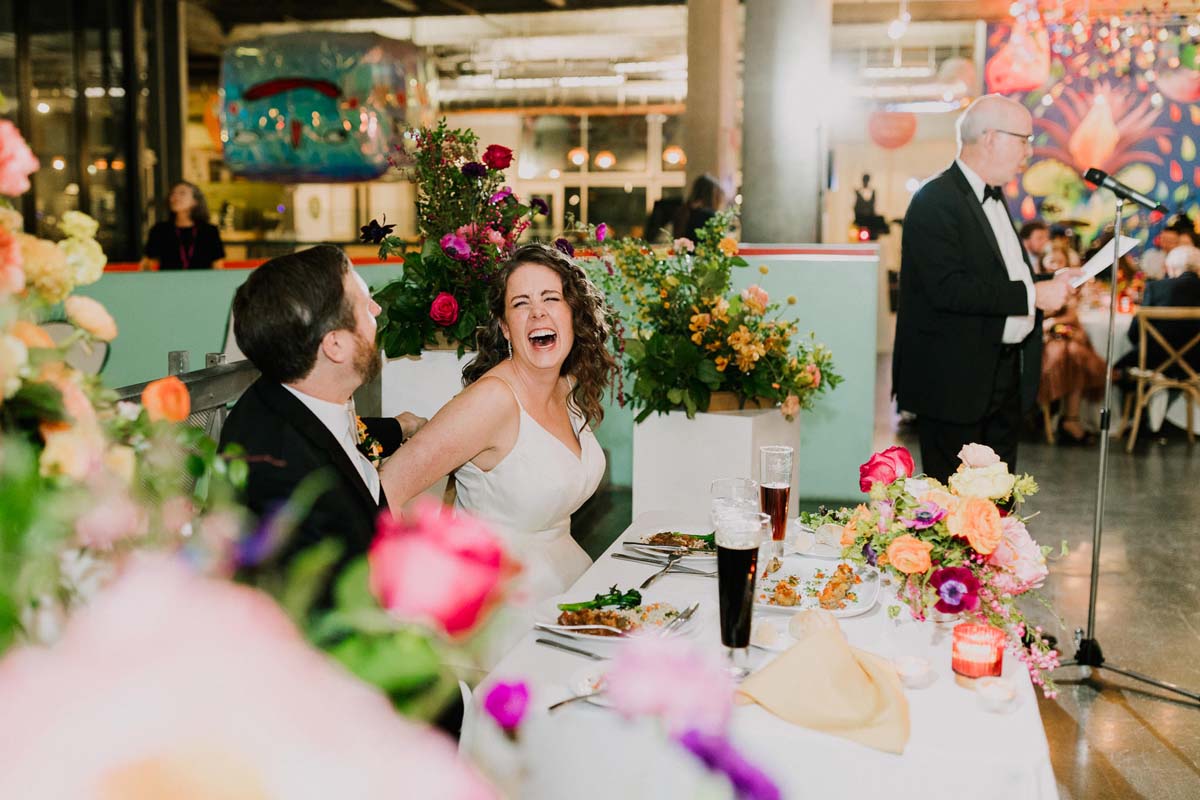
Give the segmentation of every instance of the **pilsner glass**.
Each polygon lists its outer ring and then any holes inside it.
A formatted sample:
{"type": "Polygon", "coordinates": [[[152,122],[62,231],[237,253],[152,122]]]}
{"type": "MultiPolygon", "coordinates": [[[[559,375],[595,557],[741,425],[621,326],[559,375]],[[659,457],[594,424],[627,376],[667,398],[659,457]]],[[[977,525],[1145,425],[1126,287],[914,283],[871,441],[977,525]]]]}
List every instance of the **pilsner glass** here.
{"type": "Polygon", "coordinates": [[[759,488],[757,482],[746,478],[721,478],[713,481],[710,486],[710,515],[712,524],[716,527],[716,517],[721,514],[740,511],[757,512],[759,505],[759,488]]]}
{"type": "Polygon", "coordinates": [[[771,524],[772,553],[776,556],[783,556],[783,543],[786,537],[791,478],[793,466],[793,448],[786,446],[762,446],[760,450],[760,477],[761,511],[770,516],[771,524]]]}
{"type": "Polygon", "coordinates": [[[766,527],[770,521],[768,515],[747,510],[733,510],[714,515],[717,550],[720,629],[722,643],[726,649],[734,676],[739,680],[749,674],[747,666],[756,583],[759,547],[764,540],[766,527]]]}

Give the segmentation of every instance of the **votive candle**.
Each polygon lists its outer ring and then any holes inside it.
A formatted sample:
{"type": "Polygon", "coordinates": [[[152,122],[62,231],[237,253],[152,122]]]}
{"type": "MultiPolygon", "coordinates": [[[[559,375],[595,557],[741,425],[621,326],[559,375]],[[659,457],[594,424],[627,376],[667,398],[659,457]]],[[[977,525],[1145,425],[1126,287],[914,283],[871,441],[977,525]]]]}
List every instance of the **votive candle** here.
{"type": "Polygon", "coordinates": [[[1003,652],[1005,636],[1003,631],[989,625],[969,623],[964,623],[956,626],[953,631],[952,660],[952,669],[958,675],[971,679],[989,676],[1000,676],[1002,672],[1003,652]]]}

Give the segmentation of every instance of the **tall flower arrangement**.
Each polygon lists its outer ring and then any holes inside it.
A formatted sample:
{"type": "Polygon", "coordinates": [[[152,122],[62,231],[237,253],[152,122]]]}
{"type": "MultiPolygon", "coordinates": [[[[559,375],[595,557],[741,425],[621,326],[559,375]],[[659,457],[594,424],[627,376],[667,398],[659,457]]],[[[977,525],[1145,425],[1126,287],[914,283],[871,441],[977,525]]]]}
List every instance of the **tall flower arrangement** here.
{"type": "Polygon", "coordinates": [[[932,611],[974,618],[1005,631],[1011,647],[1027,665],[1034,680],[1049,698],[1055,695],[1054,683],[1043,673],[1058,666],[1058,654],[1018,607],[1018,598],[1041,586],[1048,573],[1045,557],[1049,549],[1037,546],[1018,511],[1026,498],[1036,493],[1038,486],[1030,475],[1014,476],[990,447],[969,443],[959,454],[961,464],[946,486],[932,478],[914,475],[914,460],[905,448],[895,446],[876,454],[860,468],[860,489],[869,494],[869,502],[833,513],[829,518],[844,525],[841,541],[844,557],[879,567],[899,581],[898,597],[916,619],[925,619],[932,611]]]}
{"type": "MultiPolygon", "coordinates": [[[[513,162],[512,150],[492,143],[479,155],[476,135],[470,130],[448,129],[444,119],[435,127],[406,132],[405,145],[392,161],[400,169],[410,174],[417,186],[417,226],[422,240],[419,251],[404,253],[403,276],[382,288],[375,297],[383,309],[379,330],[380,342],[390,357],[416,354],[442,337],[458,345],[460,354],[474,345],[475,329],[489,320],[487,303],[490,287],[500,264],[513,252],[517,238],[527,228],[533,213],[547,213],[546,203],[538,198],[525,205],[504,182],[504,172],[513,162]]],[[[372,220],[362,228],[362,240],[378,244],[381,259],[404,251],[404,242],[392,233],[394,226],[372,220]]]]}
{"type": "Polygon", "coordinates": [[[782,305],[772,302],[766,291],[755,284],[739,293],[731,289],[732,270],[748,266],[729,232],[733,216],[719,213],[697,235],[697,240],[678,239],[664,255],[638,239],[607,240],[597,231],[595,246],[575,253],[614,303],[620,297],[625,338],[616,345],[624,350],[626,373],[631,382],[623,399],[639,410],[637,420],[682,407],[690,417],[708,407],[712,392],[731,391],[743,402],[764,399],[777,404],[789,419],[812,404],[817,395],[836,387],[842,378],[835,371],[831,352],[812,337],[800,337],[800,324],[784,315],[782,305]]]}

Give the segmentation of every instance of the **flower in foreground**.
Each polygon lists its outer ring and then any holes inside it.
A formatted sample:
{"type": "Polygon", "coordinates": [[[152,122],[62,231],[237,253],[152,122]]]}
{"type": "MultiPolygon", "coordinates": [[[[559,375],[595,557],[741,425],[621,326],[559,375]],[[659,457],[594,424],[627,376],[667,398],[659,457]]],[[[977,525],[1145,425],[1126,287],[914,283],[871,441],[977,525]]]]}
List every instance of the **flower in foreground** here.
{"type": "Polygon", "coordinates": [[[931,566],[930,553],[933,547],[932,543],[920,540],[913,536],[906,534],[895,538],[888,547],[886,553],[889,563],[902,573],[909,574],[919,574],[928,571],[931,566]]]}
{"type": "Polygon", "coordinates": [[[1030,535],[1023,522],[1015,514],[1002,518],[1002,539],[988,559],[988,564],[996,568],[992,581],[1001,591],[1016,595],[1041,586],[1048,574],[1044,553],[1030,535]]]}
{"type": "Polygon", "coordinates": [[[499,203],[512,196],[512,190],[509,186],[504,186],[489,197],[489,204],[494,205],[499,203]]]}
{"type": "Polygon", "coordinates": [[[453,295],[447,292],[439,292],[431,304],[429,314],[430,318],[437,324],[444,327],[454,324],[457,320],[459,315],[459,304],[453,295]]]}
{"type": "Polygon", "coordinates": [[[527,685],[524,681],[510,682],[501,681],[494,684],[488,691],[483,700],[484,709],[504,732],[512,733],[519,727],[528,709],[530,692],[527,685]]]}
{"type": "Polygon", "coordinates": [[[375,539],[368,553],[371,590],[382,606],[398,618],[427,625],[451,637],[460,637],[470,633],[502,598],[508,578],[515,572],[499,539],[482,523],[465,514],[457,513],[434,502],[419,502],[410,514],[398,518],[387,512],[380,514],[375,539]]]}
{"type": "Polygon", "coordinates": [[[725,236],[718,243],[718,249],[727,257],[732,257],[738,254],[738,246],[736,241],[731,237],[725,236]]]}
{"type": "Polygon", "coordinates": [[[627,719],[648,716],[662,720],[670,732],[680,733],[692,728],[711,735],[722,734],[726,729],[732,710],[734,684],[720,657],[683,639],[646,634],[631,636],[615,656],[606,675],[607,694],[614,708],[627,719]]]}
{"type": "Polygon", "coordinates": [[[464,238],[454,233],[448,233],[440,239],[439,244],[443,251],[452,258],[459,261],[465,261],[470,257],[472,252],[470,246],[464,238]]]}
{"type": "Polygon", "coordinates": [[[507,169],[511,164],[513,157],[513,151],[509,148],[496,144],[492,144],[487,147],[482,157],[482,161],[488,167],[495,170],[500,170],[507,169]]]}
{"type": "Polygon", "coordinates": [[[396,224],[382,224],[375,219],[371,219],[368,224],[360,227],[360,240],[365,243],[376,244],[382,243],[394,230],[396,224]]]}
{"type": "Polygon", "coordinates": [[[979,607],[980,601],[978,596],[979,584],[978,580],[968,567],[944,567],[935,571],[930,578],[930,583],[936,591],[939,598],[934,607],[942,613],[954,613],[974,611],[979,607]]]}
{"type": "Polygon", "coordinates": [[[568,257],[573,257],[575,253],[573,245],[566,239],[560,237],[554,241],[553,246],[568,257]]]}
{"type": "Polygon", "coordinates": [[[724,735],[708,734],[694,729],[686,731],[678,737],[678,741],[710,769],[726,775],[740,800],[779,800],[782,796],[779,788],[766,774],[742,755],[724,735]]]}
{"type": "Polygon", "coordinates": [[[99,341],[111,342],[118,334],[117,326],[112,317],[102,304],[90,297],[76,295],[67,298],[64,303],[64,310],[69,321],[99,341]]]}
{"type": "Polygon", "coordinates": [[[967,497],[960,499],[947,519],[947,528],[951,535],[960,538],[966,539],[973,549],[983,555],[990,555],[1000,543],[1003,532],[1001,516],[996,506],[991,501],[981,497],[967,497]]]}
{"type": "Polygon", "coordinates": [[[99,225],[95,219],[85,213],[74,210],[63,212],[59,226],[60,230],[67,236],[85,239],[95,238],[99,225]]]}
{"type": "Polygon", "coordinates": [[[226,582],[195,577],[178,563],[158,559],[133,562],[123,576],[70,619],[64,634],[53,648],[27,647],[9,653],[0,668],[0,796],[35,800],[70,797],[133,798],[395,797],[397,785],[412,796],[479,800],[496,796],[456,755],[452,742],[397,715],[383,694],[353,679],[306,643],[280,609],[264,594],[226,582]]]}
{"type": "Polygon", "coordinates": [[[30,188],[29,175],[37,171],[41,165],[14,124],[7,120],[0,120],[0,195],[15,197],[27,192],[30,188]]]}
{"type": "Polygon", "coordinates": [[[936,503],[930,502],[923,502],[910,512],[910,516],[902,519],[903,524],[908,528],[915,530],[923,530],[931,527],[947,516],[948,511],[936,503]]]}
{"type": "Polygon", "coordinates": [[[155,421],[165,420],[173,422],[182,422],[190,415],[190,394],[185,384],[177,376],[169,376],[149,383],[143,390],[141,400],[150,420],[155,421]]]}
{"type": "Polygon", "coordinates": [[[756,315],[760,315],[764,313],[769,302],[769,296],[767,292],[757,285],[751,285],[742,291],[741,296],[743,302],[750,311],[756,315]]]}
{"type": "Polygon", "coordinates": [[[999,457],[991,447],[976,443],[970,443],[963,446],[957,455],[962,464],[968,468],[987,467],[1000,461],[999,457]]]}
{"type": "Polygon", "coordinates": [[[869,492],[874,483],[879,482],[889,485],[899,478],[903,478],[913,475],[915,471],[915,464],[910,452],[906,448],[899,446],[893,446],[872,455],[868,461],[860,466],[860,491],[869,492]]]}
{"type": "Polygon", "coordinates": [[[673,244],[673,248],[676,253],[690,253],[695,251],[695,245],[693,241],[685,237],[675,238],[673,244]]]}

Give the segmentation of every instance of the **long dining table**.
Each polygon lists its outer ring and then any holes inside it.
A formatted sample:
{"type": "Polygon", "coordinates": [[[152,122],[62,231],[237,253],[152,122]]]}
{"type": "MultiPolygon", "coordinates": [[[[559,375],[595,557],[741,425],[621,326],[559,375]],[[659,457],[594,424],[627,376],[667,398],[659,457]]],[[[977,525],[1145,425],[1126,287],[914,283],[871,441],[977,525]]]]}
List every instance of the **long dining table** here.
{"type": "MultiPolygon", "coordinates": [[[[1003,674],[1016,688],[1015,700],[1001,712],[985,709],[976,693],[957,684],[951,669],[951,625],[914,621],[906,609],[894,617],[887,612],[895,597],[885,584],[878,601],[867,613],[838,620],[851,646],[889,658],[916,656],[928,660],[934,673],[925,688],[906,688],[912,732],[902,755],[884,752],[832,735],[791,724],[754,704],[734,707],[730,740],[776,782],[783,798],[947,798],[1047,800],[1058,796],[1034,687],[1023,663],[1010,651],[1005,653],[1003,674]]],[[[579,701],[550,713],[547,706],[577,693],[580,681],[603,669],[603,663],[537,643],[538,638],[557,640],[609,657],[623,642],[582,642],[531,629],[485,678],[473,695],[480,698],[493,681],[523,680],[531,687],[531,711],[522,725],[518,746],[504,738],[476,701],[467,702],[461,746],[489,773],[507,775],[510,795],[530,800],[730,797],[728,787],[705,772],[698,761],[651,723],[624,720],[614,710],[579,701]]],[[[571,600],[585,600],[614,586],[635,588],[658,567],[613,558],[614,553],[629,552],[622,544],[662,530],[701,530],[706,522],[693,511],[650,511],[638,517],[566,594],[571,600]]],[[[699,602],[699,608],[684,633],[704,647],[720,648],[717,579],[704,575],[668,573],[644,592],[645,601],[667,601],[681,608],[699,602]]],[[[786,635],[788,614],[768,610],[754,620],[768,619],[786,635]]],[[[751,668],[762,668],[776,653],[752,647],[751,668]]],[[[705,569],[715,570],[715,558],[705,569]]]]}

